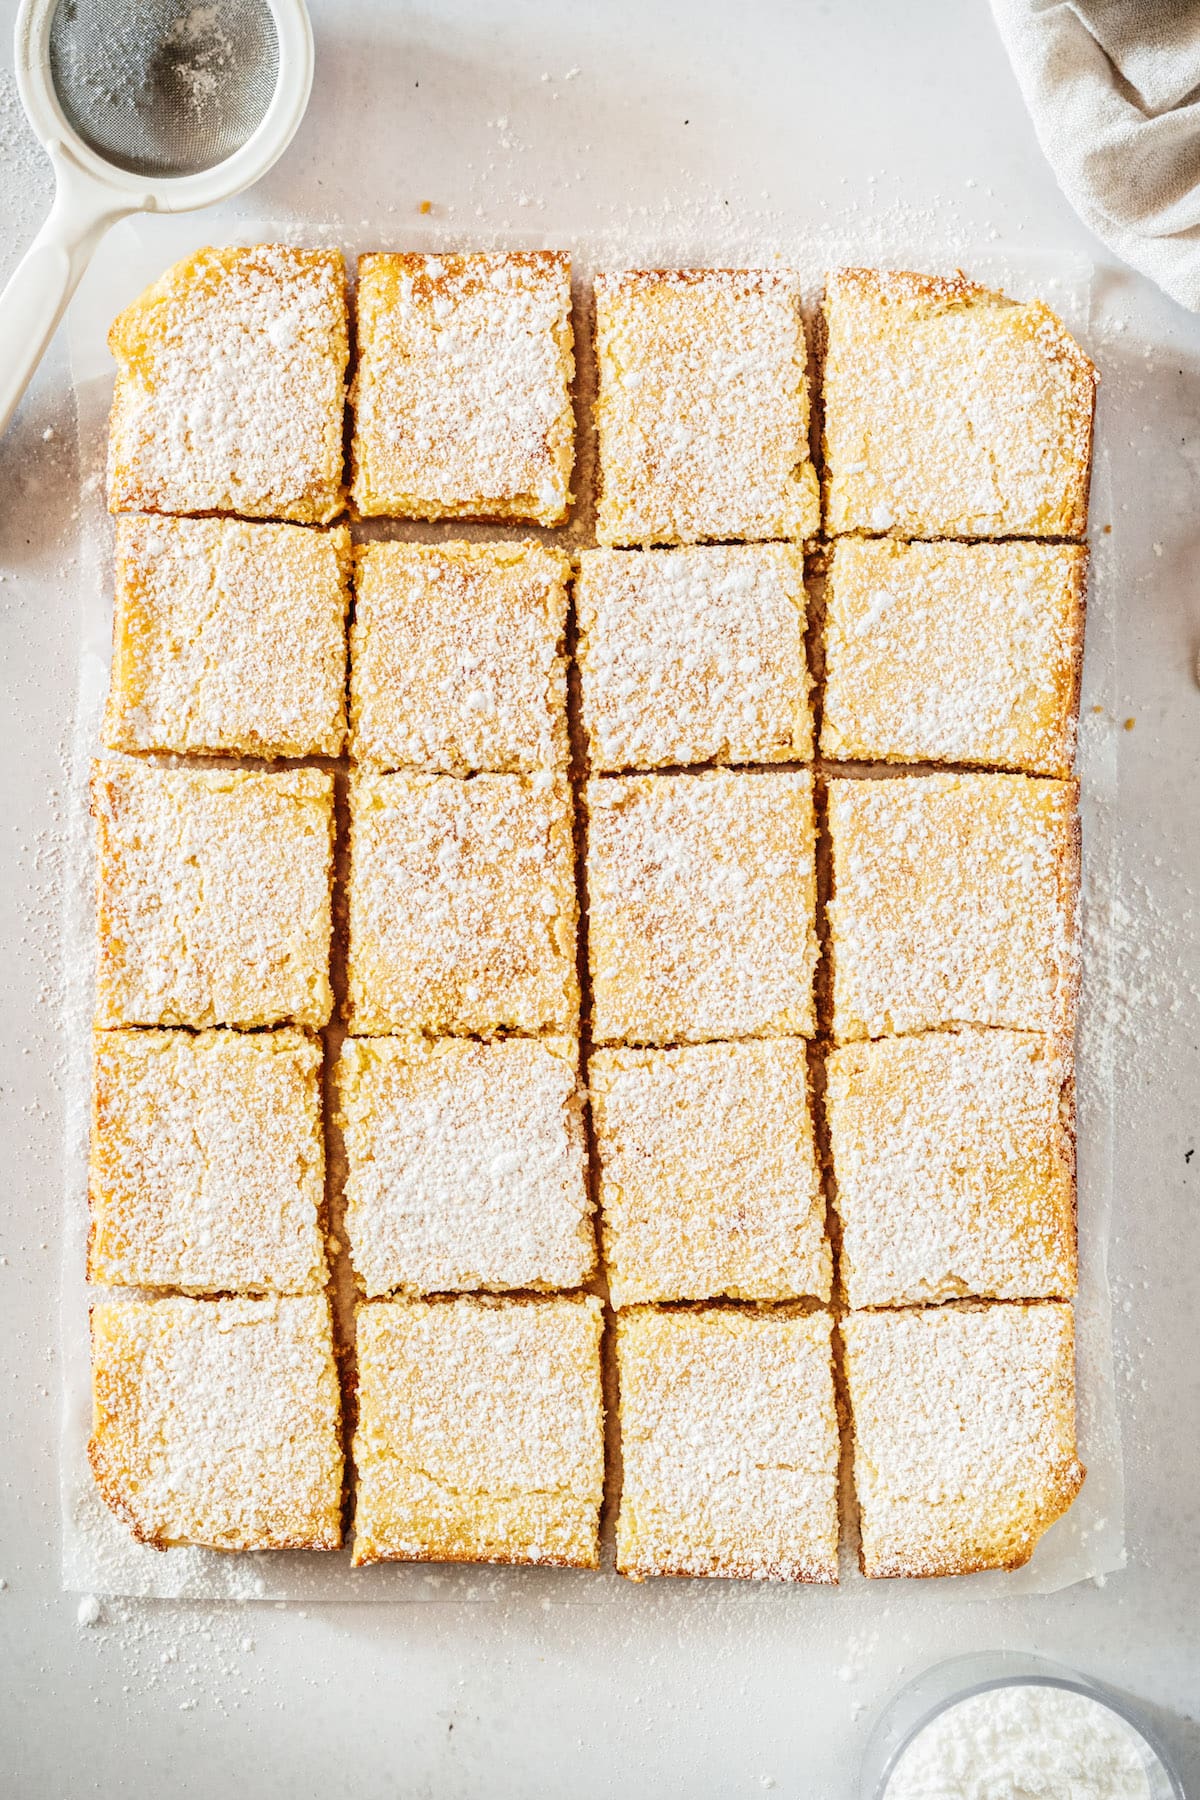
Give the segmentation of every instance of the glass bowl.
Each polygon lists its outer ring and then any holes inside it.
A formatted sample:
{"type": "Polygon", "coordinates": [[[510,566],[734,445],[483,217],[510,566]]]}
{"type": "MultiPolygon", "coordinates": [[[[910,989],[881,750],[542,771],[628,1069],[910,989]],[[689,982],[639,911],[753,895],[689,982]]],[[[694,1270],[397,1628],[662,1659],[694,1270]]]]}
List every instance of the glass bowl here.
{"type": "Polygon", "coordinates": [[[864,1755],[860,1784],[860,1800],[885,1800],[887,1786],[903,1751],[932,1720],[955,1704],[991,1689],[1024,1685],[1059,1686],[1086,1696],[1119,1717],[1141,1741],[1151,1800],[1186,1800],[1182,1784],[1156,1734],[1119,1695],[1088,1677],[1034,1655],[985,1652],[951,1659],[928,1669],[892,1696],[873,1729],[864,1755]]]}

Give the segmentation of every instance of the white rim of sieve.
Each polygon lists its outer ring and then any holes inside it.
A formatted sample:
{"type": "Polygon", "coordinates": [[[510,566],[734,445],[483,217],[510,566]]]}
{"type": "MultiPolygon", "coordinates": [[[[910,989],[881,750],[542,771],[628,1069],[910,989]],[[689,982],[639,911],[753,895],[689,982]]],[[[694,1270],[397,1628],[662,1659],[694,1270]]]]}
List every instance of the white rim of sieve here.
{"type": "Polygon", "coordinates": [[[274,92],[262,120],[241,147],[212,168],[184,176],[146,176],[121,169],[92,150],[68,122],[60,106],[50,73],[49,42],[51,20],[60,0],[21,0],[15,31],[15,71],[20,97],[39,140],[50,155],[64,154],[94,181],[128,200],[130,208],[156,209],[170,212],[202,207],[230,197],[256,181],[275,163],[293,137],[306,108],[313,79],[314,51],[312,31],[304,0],[266,0],[277,33],[278,61],[274,92]]]}

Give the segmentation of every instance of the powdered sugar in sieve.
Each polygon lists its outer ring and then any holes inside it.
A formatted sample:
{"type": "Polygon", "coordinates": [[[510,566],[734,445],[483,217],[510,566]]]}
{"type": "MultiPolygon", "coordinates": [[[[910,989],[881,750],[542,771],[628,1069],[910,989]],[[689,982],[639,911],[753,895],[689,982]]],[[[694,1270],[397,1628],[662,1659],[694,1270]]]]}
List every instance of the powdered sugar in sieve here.
{"type": "Polygon", "coordinates": [[[59,0],[50,25],[49,48],[51,80],[67,122],[92,150],[116,167],[145,177],[188,176],[215,167],[248,141],[268,110],[277,81],[279,53],[275,23],[267,0],[208,0],[200,5],[184,0],[59,0]]]}

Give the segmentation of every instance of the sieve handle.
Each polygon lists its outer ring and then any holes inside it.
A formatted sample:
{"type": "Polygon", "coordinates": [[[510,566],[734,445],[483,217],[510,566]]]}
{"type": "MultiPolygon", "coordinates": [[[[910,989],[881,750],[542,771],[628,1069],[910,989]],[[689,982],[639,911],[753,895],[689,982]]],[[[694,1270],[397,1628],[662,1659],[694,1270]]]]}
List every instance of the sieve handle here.
{"type": "Polygon", "coordinates": [[[112,189],[89,177],[52,145],[49,149],[56,176],[56,198],[50,214],[0,296],[0,433],[5,430],[65,311],[67,305],[101,238],[112,225],[142,205],[138,198],[115,194],[112,189]]]}

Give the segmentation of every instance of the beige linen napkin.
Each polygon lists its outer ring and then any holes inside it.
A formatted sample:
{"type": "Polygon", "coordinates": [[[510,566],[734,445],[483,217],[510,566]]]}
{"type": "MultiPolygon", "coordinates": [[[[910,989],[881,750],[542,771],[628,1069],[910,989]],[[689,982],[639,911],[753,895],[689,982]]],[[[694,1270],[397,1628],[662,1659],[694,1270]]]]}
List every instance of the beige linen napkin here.
{"type": "Polygon", "coordinates": [[[1196,0],[992,0],[993,10],[1041,144],[1063,190],[1082,218],[1120,257],[1150,277],[1183,306],[1200,311],[1200,3],[1196,0]]]}

